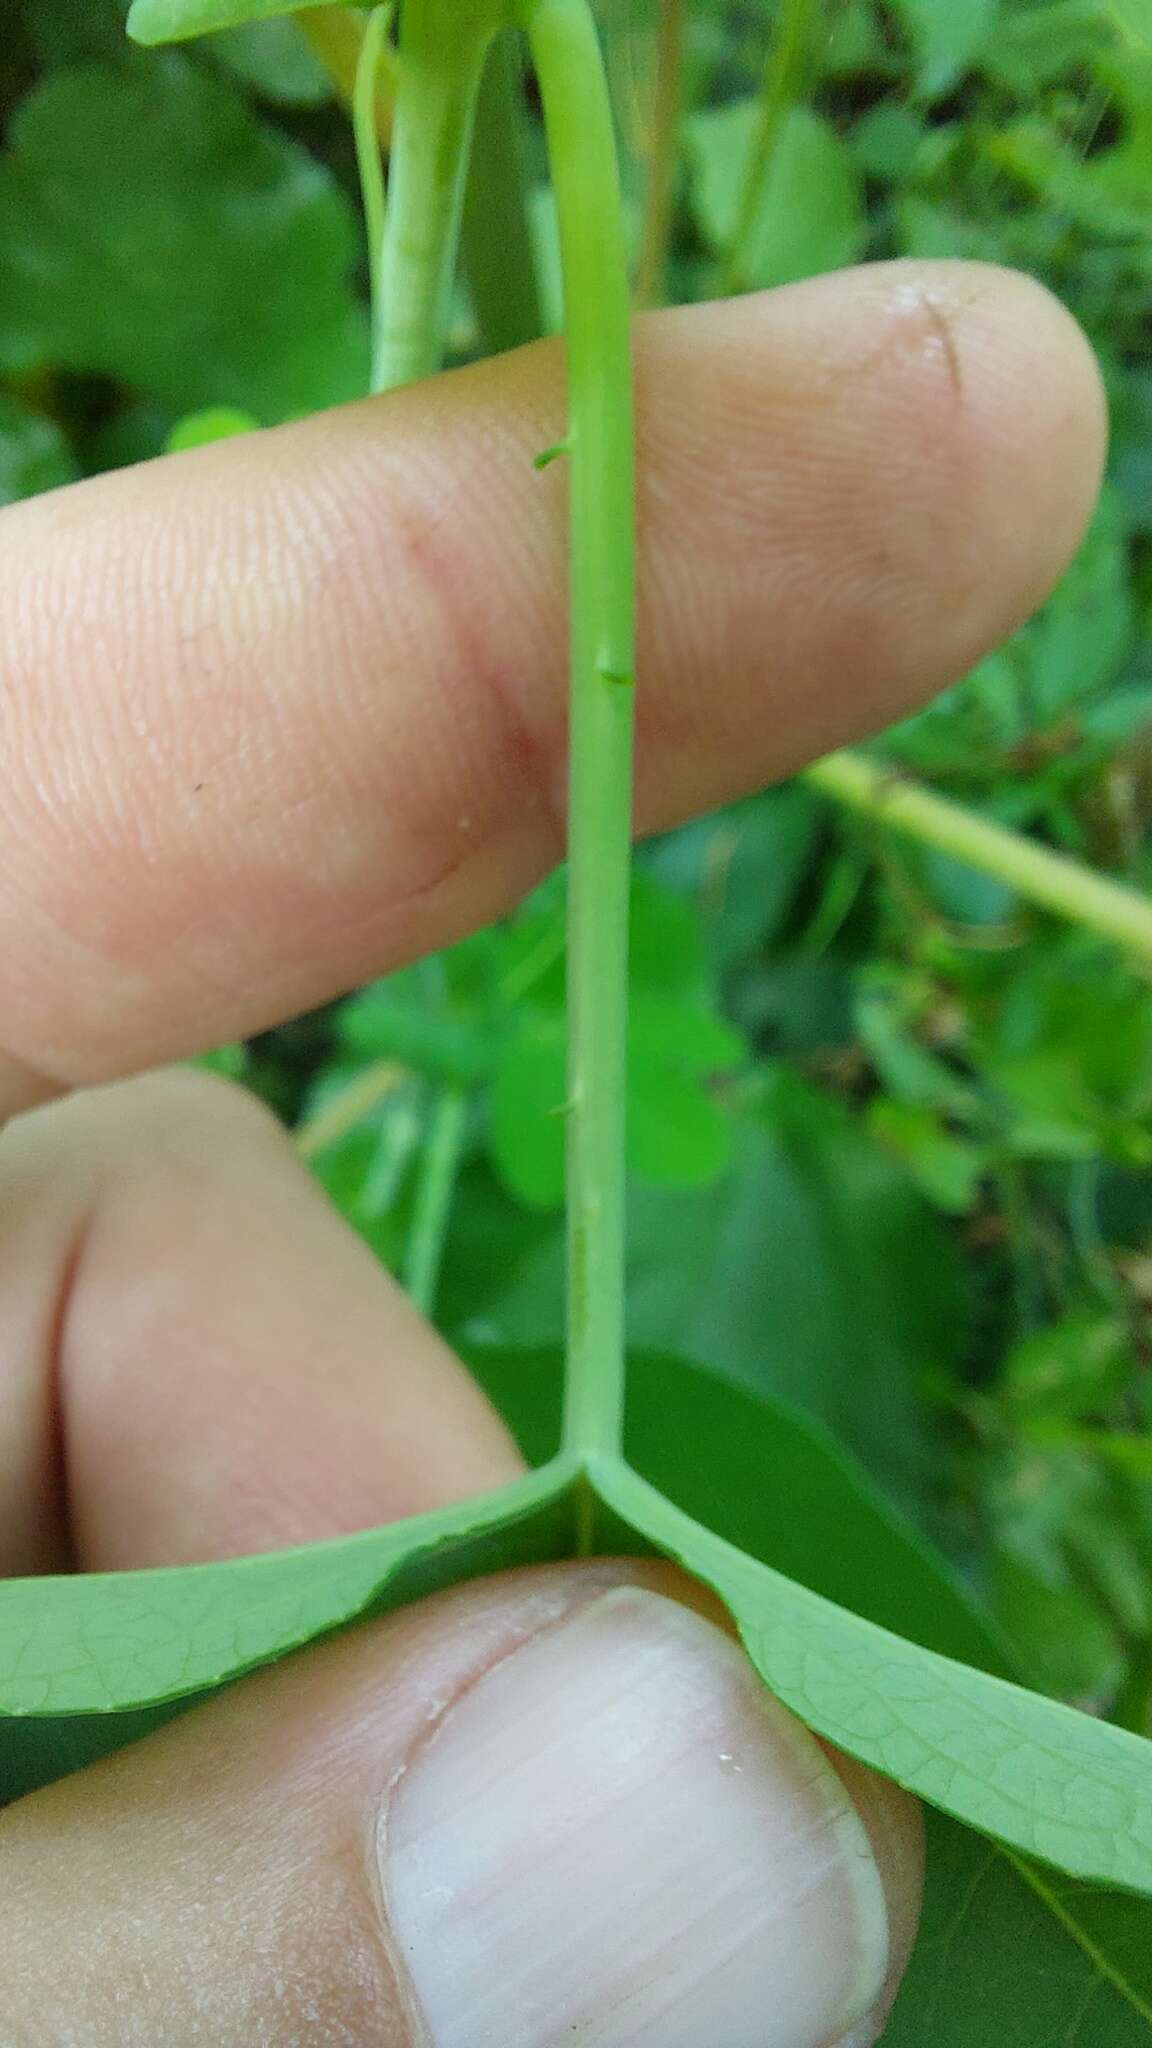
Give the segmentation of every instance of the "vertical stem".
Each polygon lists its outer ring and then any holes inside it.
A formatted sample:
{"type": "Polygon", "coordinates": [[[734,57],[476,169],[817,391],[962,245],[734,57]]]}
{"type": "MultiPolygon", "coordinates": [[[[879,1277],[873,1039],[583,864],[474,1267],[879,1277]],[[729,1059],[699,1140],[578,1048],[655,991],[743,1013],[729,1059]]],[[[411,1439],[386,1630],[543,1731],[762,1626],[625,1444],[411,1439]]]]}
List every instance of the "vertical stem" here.
{"type": "Polygon", "coordinates": [[[385,42],[393,10],[391,0],[374,8],[369,15],[356,67],[352,106],[354,137],[368,246],[372,304],[375,309],[380,297],[380,269],[384,235],[386,196],[381,143],[377,120],[378,90],[385,42]]]}
{"type": "Polygon", "coordinates": [[[449,1216],[466,1133],[468,1100],[464,1091],[448,1088],[441,1091],[432,1112],[420,1166],[403,1280],[411,1299],[429,1318],[433,1312],[449,1216]]]}
{"type": "Polygon", "coordinates": [[[372,390],[390,390],[432,374],[440,365],[449,315],[475,101],[495,20],[485,20],[481,11],[410,1],[401,9],[398,88],[394,113],[387,216],[379,273],[379,292],[374,324],[372,390]]]}
{"type": "Polygon", "coordinates": [[[643,307],[664,301],[674,194],[679,151],[684,35],[684,0],[662,0],[656,53],[652,145],[649,164],[643,231],[635,291],[636,302],[643,307]]]}
{"type": "Polygon", "coordinates": [[[557,204],[564,271],[569,402],[571,622],[568,987],[569,1045],[568,1202],[568,1346],[565,1445],[583,1457],[617,1449],[622,1431],[624,1376],[624,1151],[632,747],[635,667],[634,453],[627,258],[612,113],[597,32],[584,0],[519,0],[541,88],[557,204]]]}
{"type": "Polygon", "coordinates": [[[517,35],[502,34],[490,50],[479,97],[471,161],[464,207],[462,253],[485,351],[496,355],[538,337],[544,328],[527,196],[526,173],[521,132],[522,61],[517,35]]]}
{"type": "MultiPolygon", "coordinates": [[[[293,20],[331,80],[337,95],[351,111],[355,92],[355,85],[365,31],[363,11],[359,6],[329,5],[304,7],[294,13],[293,20]]],[[[377,84],[375,123],[382,151],[390,147],[393,99],[396,81],[394,53],[388,52],[382,61],[377,84]]]]}
{"type": "Polygon", "coordinates": [[[778,0],[778,11],[759,98],[757,124],[743,180],[734,234],[720,275],[719,290],[723,296],[741,290],[744,284],[746,263],[774,153],[784,121],[797,98],[807,50],[815,0],[778,0]]]}

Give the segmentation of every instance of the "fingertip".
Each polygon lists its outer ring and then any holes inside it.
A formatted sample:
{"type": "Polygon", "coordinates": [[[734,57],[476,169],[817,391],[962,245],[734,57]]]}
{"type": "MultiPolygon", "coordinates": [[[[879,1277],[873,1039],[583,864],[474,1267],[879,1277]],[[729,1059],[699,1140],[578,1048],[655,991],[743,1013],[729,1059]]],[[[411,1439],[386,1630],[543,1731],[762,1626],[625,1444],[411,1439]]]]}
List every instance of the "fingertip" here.
{"type": "Polygon", "coordinates": [[[1082,538],[1100,491],[1107,449],[1107,407],[1099,363],[1082,328],[1052,290],[1025,273],[982,263],[953,262],[929,266],[892,265],[894,296],[908,293],[925,326],[924,347],[944,364],[952,402],[964,435],[984,526],[976,563],[996,570],[984,583],[1000,593],[1000,610],[984,625],[984,636],[993,642],[1004,637],[1046,597],[1082,538]]]}

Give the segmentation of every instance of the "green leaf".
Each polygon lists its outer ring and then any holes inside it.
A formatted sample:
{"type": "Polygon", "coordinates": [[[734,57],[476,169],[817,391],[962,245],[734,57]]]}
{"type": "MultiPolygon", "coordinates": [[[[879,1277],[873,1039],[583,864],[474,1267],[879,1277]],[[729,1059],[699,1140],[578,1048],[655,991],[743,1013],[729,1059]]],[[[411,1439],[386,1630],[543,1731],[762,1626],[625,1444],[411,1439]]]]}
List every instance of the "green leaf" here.
{"type": "Polygon", "coordinates": [[[121,62],[54,74],[21,102],[9,129],[10,150],[0,162],[0,270],[5,282],[5,330],[17,333],[25,359],[110,375],[183,411],[209,406],[237,407],[269,422],[351,397],[365,388],[367,326],[350,284],[359,244],[350,207],[329,172],[281,134],[260,124],[231,85],[183,58],[125,57],[121,62]]]}
{"type": "Polygon", "coordinates": [[[1059,1556],[1046,1555],[1042,1541],[1014,1541],[1010,1533],[991,1553],[985,1575],[986,1594],[999,1625],[1013,1645],[1024,1676],[1038,1688],[1078,1703],[1110,1704],[1124,1673],[1124,1658],[1114,1630],[1070,1577],[1059,1556]]]}
{"type": "Polygon", "coordinates": [[[78,475],[78,468],[64,435],[53,420],[0,392],[0,504],[7,504],[68,483],[78,475]]]}
{"type": "MultiPolygon", "coordinates": [[[[129,35],[141,45],[156,45],[174,42],[241,25],[260,22],[299,11],[305,0],[133,0],[126,27],[129,35]]],[[[332,5],[334,0],[306,0],[309,5],[332,5]]]]}
{"type": "Polygon", "coordinates": [[[248,88],[277,105],[305,108],[320,105],[332,95],[332,82],[293,21],[287,19],[273,19],[246,23],[217,35],[211,46],[211,58],[248,88]]]}
{"type": "Polygon", "coordinates": [[[925,1446],[913,1387],[920,1375],[953,1371],[964,1345],[967,1314],[965,1278],[955,1247],[907,1175],[873,1143],[841,1105],[783,1071],[774,1078],[761,1121],[744,1128],[735,1172],[704,1193],[691,1197],[635,1192],[629,1267],[630,1339],[636,1347],[685,1351],[751,1388],[767,1388],[817,1415],[899,1499],[910,1502],[919,1495],[925,1446]]]}
{"type": "Polygon", "coordinates": [[[926,1196],[946,1214],[966,1215],[972,1210],[991,1160],[984,1150],[950,1133],[931,1109],[881,1096],[869,1104],[867,1127],[880,1144],[902,1160],[926,1196]]]}
{"type": "Polygon", "coordinates": [[[1026,1415],[1045,1414],[1061,1418],[1085,1418],[1105,1410],[1137,1378],[1137,1363],[1131,1334],[1119,1317],[1093,1309],[1069,1315],[1020,1340],[1009,1352],[1001,1371],[1002,1394],[1026,1415]]]}
{"type": "Polygon", "coordinates": [[[1152,0],[1105,0],[1106,11],[1127,40],[1141,50],[1152,50],[1152,0]]]}
{"type": "MultiPolygon", "coordinates": [[[[711,1012],[671,997],[633,996],[628,1055],[628,1154],[630,1166],[639,1178],[674,1187],[705,1186],[722,1172],[732,1155],[731,1121],[707,1090],[710,1079],[743,1061],[743,1040],[711,1012]]],[[[492,1159],[508,1188],[531,1208],[557,1206],[564,1196],[566,1071],[564,1013],[526,1010],[501,1045],[494,1068],[489,1113],[492,1159]]]]}
{"type": "Polygon", "coordinates": [[[15,0],[20,23],[39,64],[46,68],[77,64],[117,54],[123,47],[124,25],[124,0],[15,0]]]}
{"type": "MultiPolygon", "coordinates": [[[[859,180],[850,150],[828,121],[803,108],[790,112],[781,130],[764,186],[743,282],[747,287],[764,287],[788,282],[851,263],[863,249],[865,221],[859,180]]],[[[687,125],[686,138],[692,202],[701,233],[718,254],[726,252],[737,230],[745,172],[758,115],[756,102],[750,99],[695,114],[687,125]]]]}
{"type": "MultiPolygon", "coordinates": [[[[754,1663],[774,1692],[820,1734],[1010,1847],[1093,1882],[1152,1892],[1152,1776],[1147,1743],[903,1638],[788,1579],[703,1526],[617,1459],[594,1458],[578,1470],[564,1458],[496,1495],[365,1535],[299,1551],[203,1567],[102,1577],[16,1581],[0,1587],[0,1690],[6,1791],[11,1795],[147,1726],[139,1711],[197,1697],[343,1623],[485,1570],[573,1552],[576,1541],[575,1486],[589,1484],[598,1507],[593,1547],[602,1553],[662,1551],[712,1587],[731,1609],[754,1663]],[[61,1715],[83,1716],[83,1725],[55,1726],[61,1715]]],[[[891,1524],[878,1541],[898,1548],[903,1572],[909,1548],[891,1524]]],[[[763,1488],[777,1483],[766,1430],[763,1488]]],[[[957,1599],[942,1583],[941,1604],[955,1619],[957,1599]]],[[[868,1527],[877,1534],[877,1512],[865,1502],[868,1527]]]]}
{"type": "Polygon", "coordinates": [[[493,1569],[571,1555],[574,1542],[569,1470],[558,1464],[490,1496],[336,1542],[211,1565],[118,1574],[0,1582],[0,1804],[112,1749],[166,1717],[173,1703],[195,1699],[339,1626],[493,1569]]]}
{"type": "Polygon", "coordinates": [[[610,1512],[715,1590],[731,1611],[753,1662],[772,1691],[817,1733],[956,1818],[1018,1851],[1088,1881],[1152,1894],[1152,1748],[1141,1738],[916,1645],[792,1583],[697,1524],[631,1471],[597,1459],[589,1468],[595,1490],[610,1512]]]}
{"type": "Polygon", "coordinates": [[[252,415],[235,408],[211,407],[186,415],[171,429],[166,442],[166,453],[178,453],[251,432],[259,428],[259,423],[252,415]]]}
{"type": "Polygon", "coordinates": [[[711,1184],[722,1172],[732,1157],[732,1120],[709,1092],[710,1080],[741,1065],[746,1054],[743,1040],[715,1015],[682,1002],[654,997],[632,998],[628,1056],[628,1161],[637,1176],[659,1185],[687,1188],[711,1184]]]}
{"type": "Polygon", "coordinates": [[[695,899],[689,912],[696,932],[696,951],[702,962],[710,951],[714,968],[726,975],[746,964],[749,955],[781,937],[814,851],[821,814],[820,803],[804,784],[792,781],[681,827],[644,850],[649,870],[674,889],[695,899]]]}
{"type": "Polygon", "coordinates": [[[528,1013],[517,1033],[504,1045],[493,1076],[489,1108],[489,1136],[492,1161],[511,1192],[529,1207],[551,1208],[563,1201],[565,1178],[565,1134],[566,1064],[564,1027],[561,1018],[528,1013]]]}
{"type": "Polygon", "coordinates": [[[990,2041],[1002,2048],[1146,2048],[1152,2034],[1152,1907],[1144,1900],[1068,1881],[1008,1853],[962,1826],[929,1811],[927,1879],[919,1939],[897,2003],[883,2035],[884,2048],[986,2048],[990,2041]]]}
{"type": "Polygon", "coordinates": [[[991,38],[999,12],[999,0],[888,0],[893,12],[900,18],[912,39],[917,59],[916,91],[926,98],[936,98],[947,92],[973,63],[991,38]]]}

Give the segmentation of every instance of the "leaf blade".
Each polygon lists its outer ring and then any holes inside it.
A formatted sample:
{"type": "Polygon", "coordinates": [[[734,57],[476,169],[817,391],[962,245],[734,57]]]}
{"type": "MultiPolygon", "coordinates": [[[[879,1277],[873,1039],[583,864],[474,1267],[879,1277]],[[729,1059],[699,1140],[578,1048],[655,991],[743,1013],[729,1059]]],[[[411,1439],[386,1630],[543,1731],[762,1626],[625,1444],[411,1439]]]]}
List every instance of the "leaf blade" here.
{"type": "Polygon", "coordinates": [[[1128,1895],[1079,1887],[1071,1903],[1057,1895],[1057,1911],[1043,1895],[1054,1880],[953,1821],[930,1811],[927,1815],[927,1878],[920,1936],[894,2010],[883,2035],[884,2048],[924,2048],[983,2048],[993,2038],[1004,2048],[1145,2048],[1152,2035],[1152,1907],[1128,1895]],[[1021,1970],[1021,1954],[1028,1955],[1029,1969],[1021,1970]]]}
{"type": "Polygon", "coordinates": [[[139,1712],[199,1698],[347,1624],[487,1571],[572,1555],[571,1466],[560,1460],[488,1496],[337,1541],[204,1566],[0,1583],[0,1802],[60,1774],[53,1760],[66,1753],[66,1769],[104,1753],[138,1731],[139,1712]],[[67,1728],[82,1719],[87,1729],[67,1728]]]}
{"type": "MultiPolygon", "coordinates": [[[[127,33],[137,44],[152,47],[198,37],[220,30],[264,21],[299,11],[305,0],[134,0],[127,19],[127,33]]],[[[308,5],[335,5],[335,0],[307,0],[308,5]]]]}
{"type": "Polygon", "coordinates": [[[1152,1895],[1152,1748],[1139,1737],[914,1644],[832,1603],[750,1559],[680,1512],[633,1472],[598,1462],[591,1476],[610,1509],[714,1589],[731,1609],[752,1660],[773,1692],[816,1732],[954,1817],[1026,1855],[1087,1881],[1152,1895]]]}

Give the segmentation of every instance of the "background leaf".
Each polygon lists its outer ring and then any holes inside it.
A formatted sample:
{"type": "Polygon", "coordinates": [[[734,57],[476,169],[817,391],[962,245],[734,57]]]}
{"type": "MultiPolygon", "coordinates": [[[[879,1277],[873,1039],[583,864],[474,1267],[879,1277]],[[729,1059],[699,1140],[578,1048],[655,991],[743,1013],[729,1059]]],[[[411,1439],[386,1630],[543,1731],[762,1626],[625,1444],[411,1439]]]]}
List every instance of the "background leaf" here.
{"type": "MultiPolygon", "coordinates": [[[[864,232],[863,206],[857,173],[850,153],[831,125],[805,108],[790,111],[782,127],[760,202],[755,234],[749,246],[744,283],[751,288],[782,284],[849,263],[860,253],[864,232]]],[[[702,233],[716,251],[726,251],[736,231],[744,176],[757,118],[756,102],[750,99],[698,114],[688,123],[687,146],[693,208],[702,233]]]]}
{"type": "Polygon", "coordinates": [[[331,97],[332,83],[293,21],[286,17],[247,22],[215,35],[209,47],[213,61],[268,101],[290,107],[315,107],[331,97]]]}
{"type": "Polygon", "coordinates": [[[883,2048],[986,2048],[991,2040],[1001,2048],[1145,2048],[1152,2037],[1152,1908],[1146,1900],[1075,1884],[1011,1857],[985,1839],[930,1809],[926,1815],[928,1852],[925,1904],[918,1943],[898,2000],[883,2036],[883,2048]]]}
{"type": "Polygon", "coordinates": [[[948,90],[979,55],[996,24],[1000,0],[890,0],[892,10],[906,27],[912,39],[917,59],[917,90],[927,98],[935,98],[948,90]]]}
{"type": "Polygon", "coordinates": [[[55,421],[0,392],[0,506],[73,481],[78,473],[78,467],[64,435],[55,421]]]}
{"type": "Polygon", "coordinates": [[[349,277],[359,247],[350,207],[327,172],[283,136],[253,121],[231,85],[174,55],[56,73],[21,103],[0,168],[0,262],[6,305],[26,362],[51,362],[114,376],[182,411],[228,404],[268,422],[352,397],[365,388],[367,329],[349,277]]]}

